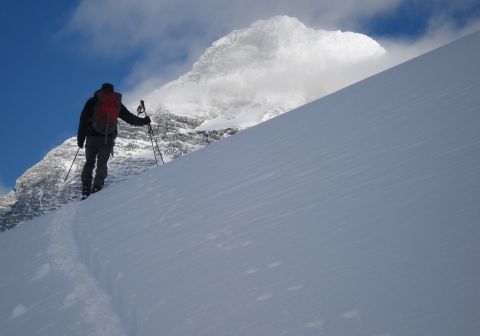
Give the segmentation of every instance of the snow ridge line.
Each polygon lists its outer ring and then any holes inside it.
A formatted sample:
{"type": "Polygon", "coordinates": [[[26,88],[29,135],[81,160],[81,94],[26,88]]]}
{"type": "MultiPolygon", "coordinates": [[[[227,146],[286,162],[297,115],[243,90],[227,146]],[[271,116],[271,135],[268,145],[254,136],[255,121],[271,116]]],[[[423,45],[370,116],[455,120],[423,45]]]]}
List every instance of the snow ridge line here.
{"type": "Polygon", "coordinates": [[[80,318],[93,327],[90,335],[106,336],[127,335],[123,324],[121,318],[117,315],[112,307],[108,294],[102,290],[95,279],[90,273],[86,265],[80,260],[80,256],[73,230],[73,221],[77,213],[78,203],[71,203],[60,208],[54,216],[50,226],[47,231],[50,241],[50,245],[47,251],[51,258],[51,263],[53,270],[63,273],[67,278],[71,279],[72,285],[72,292],[66,296],[64,300],[63,309],[79,304],[83,306],[83,314],[80,318]]]}

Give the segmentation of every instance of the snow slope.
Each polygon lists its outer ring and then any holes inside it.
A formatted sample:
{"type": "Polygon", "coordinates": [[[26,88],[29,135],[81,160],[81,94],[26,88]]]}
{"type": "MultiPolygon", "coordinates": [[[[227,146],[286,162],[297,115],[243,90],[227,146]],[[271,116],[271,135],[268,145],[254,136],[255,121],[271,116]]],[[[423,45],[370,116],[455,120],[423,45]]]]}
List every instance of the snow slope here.
{"type": "Polygon", "coordinates": [[[470,36],[286,114],[102,191],[83,202],[71,203],[58,210],[0,235],[2,258],[0,262],[0,335],[392,335],[478,335],[480,328],[480,243],[480,156],[480,113],[480,70],[477,59],[480,49],[480,32],[470,36]]]}

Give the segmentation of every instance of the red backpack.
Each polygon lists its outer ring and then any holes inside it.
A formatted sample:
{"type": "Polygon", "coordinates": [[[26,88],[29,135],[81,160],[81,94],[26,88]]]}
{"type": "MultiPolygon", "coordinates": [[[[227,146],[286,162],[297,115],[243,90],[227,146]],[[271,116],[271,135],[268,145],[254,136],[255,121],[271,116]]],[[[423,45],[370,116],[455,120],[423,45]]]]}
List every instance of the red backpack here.
{"type": "Polygon", "coordinates": [[[93,121],[92,125],[94,130],[99,133],[103,135],[109,135],[113,133],[117,128],[117,120],[120,113],[121,107],[121,94],[114,92],[109,92],[101,91],[96,94],[97,102],[95,106],[94,112],[92,120],[93,121]]]}

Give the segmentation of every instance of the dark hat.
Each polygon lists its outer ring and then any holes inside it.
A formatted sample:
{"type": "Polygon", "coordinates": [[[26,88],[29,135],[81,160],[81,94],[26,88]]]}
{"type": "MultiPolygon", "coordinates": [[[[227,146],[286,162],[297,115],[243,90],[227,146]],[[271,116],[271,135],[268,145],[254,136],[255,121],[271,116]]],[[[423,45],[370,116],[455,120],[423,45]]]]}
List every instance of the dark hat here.
{"type": "Polygon", "coordinates": [[[113,84],[109,83],[103,83],[101,89],[104,90],[113,91],[114,89],[114,88],[113,84]]]}

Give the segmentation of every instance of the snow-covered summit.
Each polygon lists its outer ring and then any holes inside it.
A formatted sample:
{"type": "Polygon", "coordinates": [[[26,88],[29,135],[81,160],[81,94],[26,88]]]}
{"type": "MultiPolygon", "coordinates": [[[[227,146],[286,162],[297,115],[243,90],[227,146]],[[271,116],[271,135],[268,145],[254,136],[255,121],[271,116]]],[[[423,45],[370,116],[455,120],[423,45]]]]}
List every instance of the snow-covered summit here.
{"type": "Polygon", "coordinates": [[[296,18],[285,16],[278,16],[271,19],[258,21],[248,28],[235,31],[213,43],[193,66],[192,70],[177,80],[155,90],[146,96],[153,108],[165,108],[171,113],[203,118],[207,120],[200,128],[248,127],[328,94],[361,78],[350,75],[346,80],[345,73],[352,72],[367,63],[375,61],[386,52],[377,42],[365,35],[349,32],[317,30],[307,27],[296,18]]]}
{"type": "Polygon", "coordinates": [[[221,76],[253,69],[262,72],[261,68],[279,66],[293,66],[294,62],[305,65],[307,69],[302,71],[305,73],[316,68],[323,69],[336,66],[336,64],[358,62],[371,57],[382,55],[385,51],[379,44],[369,37],[361,34],[349,32],[316,30],[306,26],[296,18],[285,16],[278,16],[271,19],[258,21],[254,23],[248,28],[235,31],[213,43],[193,66],[192,71],[183,77],[179,81],[202,81],[221,76]]]}

